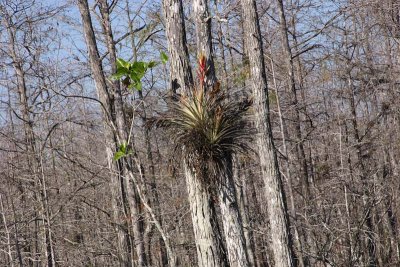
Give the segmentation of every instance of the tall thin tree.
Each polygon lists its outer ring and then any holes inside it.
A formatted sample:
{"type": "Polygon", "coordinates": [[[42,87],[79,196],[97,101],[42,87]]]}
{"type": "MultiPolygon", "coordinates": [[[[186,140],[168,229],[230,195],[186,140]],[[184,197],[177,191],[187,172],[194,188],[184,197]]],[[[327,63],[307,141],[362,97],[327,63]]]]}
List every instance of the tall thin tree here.
{"type": "MultiPolygon", "coordinates": [[[[227,264],[221,237],[216,218],[215,210],[209,189],[202,184],[198,172],[197,174],[187,159],[184,163],[186,183],[187,183],[189,201],[195,238],[198,262],[198,266],[208,267],[209,266],[226,266],[227,264]]],[[[190,66],[188,50],[186,40],[186,34],[183,10],[183,5],[181,0],[163,0],[163,7],[168,45],[170,67],[171,87],[172,94],[178,91],[182,94],[187,94],[193,89],[194,85],[193,78],[190,66]]]]}
{"type": "Polygon", "coordinates": [[[261,35],[256,4],[255,0],[241,0],[243,13],[244,35],[247,53],[248,53],[250,69],[250,81],[254,98],[254,104],[256,128],[258,132],[257,143],[261,167],[261,174],[265,183],[268,202],[268,210],[271,229],[271,236],[272,242],[271,247],[274,253],[275,266],[290,267],[295,265],[292,249],[292,241],[289,228],[289,224],[286,201],[277,159],[276,151],[274,145],[270,120],[268,97],[267,80],[265,68],[262,37],[261,35]]]}

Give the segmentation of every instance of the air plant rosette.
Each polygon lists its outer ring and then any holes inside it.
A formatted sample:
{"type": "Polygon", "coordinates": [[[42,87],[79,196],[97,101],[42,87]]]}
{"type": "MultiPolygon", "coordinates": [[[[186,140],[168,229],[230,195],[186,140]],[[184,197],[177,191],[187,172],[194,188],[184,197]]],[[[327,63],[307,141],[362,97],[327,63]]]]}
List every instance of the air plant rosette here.
{"type": "Polygon", "coordinates": [[[221,185],[222,180],[220,175],[231,163],[233,154],[242,153],[247,153],[251,150],[250,145],[253,132],[246,117],[249,109],[252,104],[252,100],[248,98],[239,101],[235,101],[227,98],[217,81],[212,87],[207,85],[207,76],[206,59],[203,54],[199,56],[198,80],[198,84],[189,91],[177,96],[175,101],[171,105],[167,113],[155,120],[155,126],[166,128],[173,139],[175,144],[175,151],[180,153],[180,155],[196,172],[204,184],[213,187],[221,185]]]}

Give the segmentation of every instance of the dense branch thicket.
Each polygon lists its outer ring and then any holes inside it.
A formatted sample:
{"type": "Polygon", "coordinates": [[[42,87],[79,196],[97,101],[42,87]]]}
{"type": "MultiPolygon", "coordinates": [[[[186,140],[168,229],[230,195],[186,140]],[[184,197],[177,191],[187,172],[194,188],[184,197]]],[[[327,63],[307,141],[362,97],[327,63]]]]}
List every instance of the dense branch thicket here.
{"type": "Polygon", "coordinates": [[[283,262],[289,266],[400,266],[400,168],[400,4],[394,0],[281,0],[257,1],[155,0],[147,1],[113,0],[42,1],[32,0],[0,0],[0,266],[282,266],[283,262]],[[118,62],[136,64],[142,71],[128,78],[119,73],[118,62]],[[209,90],[192,90],[199,78],[209,90]],[[207,55],[201,62],[204,73],[196,73],[199,55],[207,55]],[[158,124],[170,127],[147,127],[158,120],[158,124]],[[203,121],[193,121],[191,116],[202,116],[203,121]],[[204,168],[213,176],[201,176],[204,168]],[[207,186],[218,180],[211,192],[207,186]],[[194,165],[190,161],[194,155],[198,156],[194,165]],[[223,123],[225,133],[218,132],[223,123]],[[274,190],[271,181],[279,184],[274,190]],[[251,149],[250,153],[235,153],[251,149]]]}

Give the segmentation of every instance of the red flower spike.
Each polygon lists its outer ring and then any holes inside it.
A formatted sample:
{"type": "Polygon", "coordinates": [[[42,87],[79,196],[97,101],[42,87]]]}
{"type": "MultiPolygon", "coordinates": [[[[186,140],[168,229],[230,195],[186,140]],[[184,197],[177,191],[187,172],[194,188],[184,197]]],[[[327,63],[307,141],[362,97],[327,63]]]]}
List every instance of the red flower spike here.
{"type": "Polygon", "coordinates": [[[202,53],[200,53],[198,57],[198,62],[199,66],[198,69],[198,76],[201,88],[202,86],[203,88],[206,78],[206,73],[207,69],[206,64],[207,64],[205,55],[202,53]]]}

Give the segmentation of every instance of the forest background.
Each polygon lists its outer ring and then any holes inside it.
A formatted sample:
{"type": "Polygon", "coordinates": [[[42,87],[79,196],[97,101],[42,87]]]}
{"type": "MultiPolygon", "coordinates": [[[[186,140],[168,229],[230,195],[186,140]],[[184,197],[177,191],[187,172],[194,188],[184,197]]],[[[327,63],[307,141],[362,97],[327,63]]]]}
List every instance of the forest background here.
{"type": "Polygon", "coordinates": [[[216,1],[194,0],[134,1],[126,0],[70,1],[0,0],[0,266],[312,266],[398,266],[400,262],[399,202],[400,90],[400,4],[394,0],[260,0],[216,1]],[[175,149],[175,140],[168,129],[147,126],[168,111],[177,93],[184,95],[198,80],[199,54],[205,54],[207,61],[206,82],[215,87],[216,80],[229,101],[254,100],[245,117],[255,132],[250,153],[234,155],[227,191],[221,193],[232,194],[233,204],[210,192],[201,195],[186,163],[175,149]],[[124,75],[112,78],[125,63],[117,58],[130,62],[141,62],[135,77],[124,81],[124,75]],[[201,257],[203,238],[215,243],[212,259],[201,257]],[[209,213],[201,224],[195,208],[201,207],[209,213]],[[197,228],[209,224],[211,237],[200,237],[206,230],[197,228]],[[230,236],[227,227],[238,230],[237,235],[230,236]],[[244,258],[233,255],[240,250],[244,258]],[[214,233],[216,224],[223,230],[214,233]],[[223,207],[236,206],[232,211],[223,207]]]}

